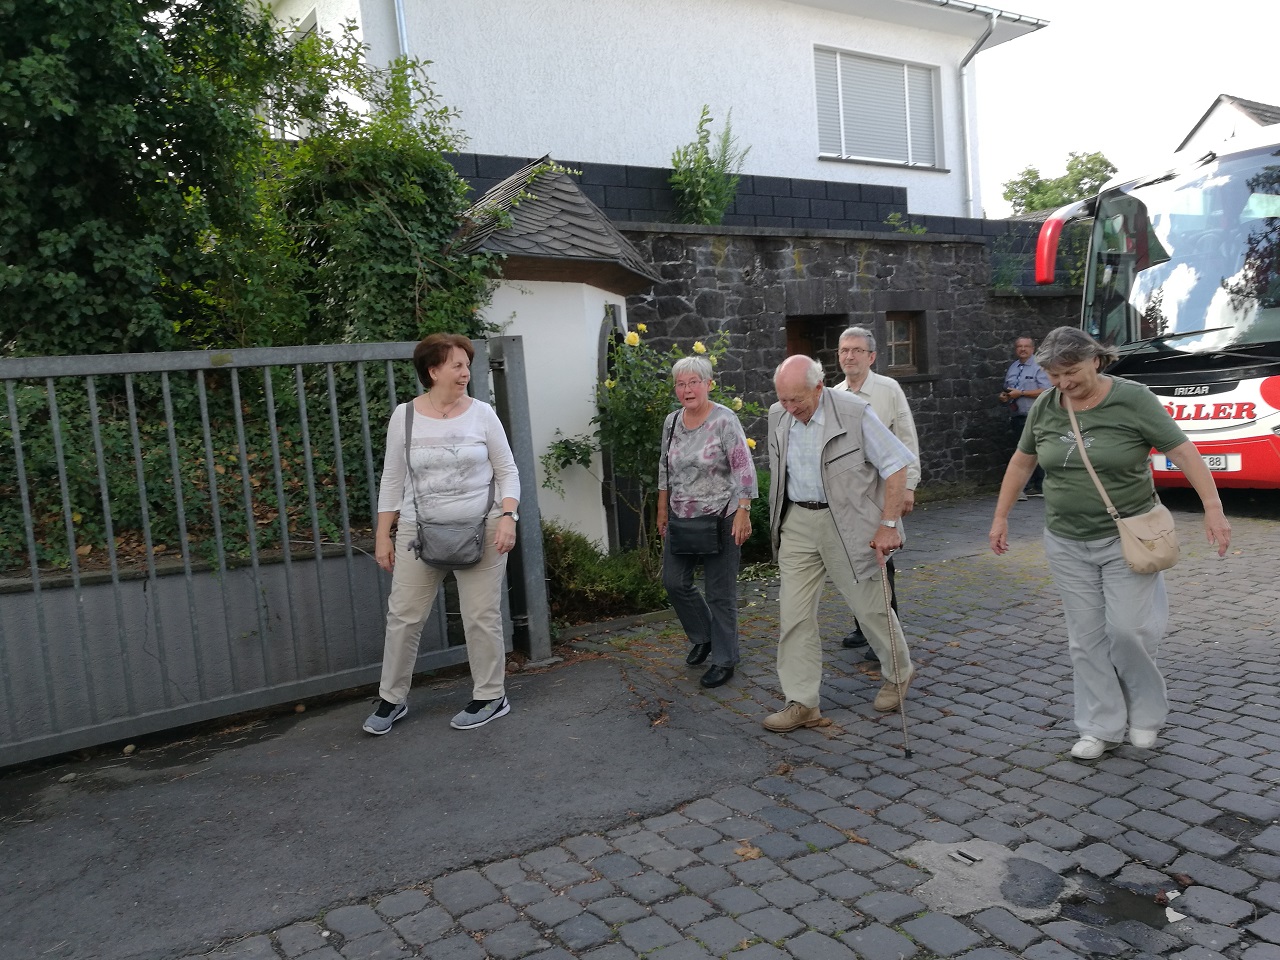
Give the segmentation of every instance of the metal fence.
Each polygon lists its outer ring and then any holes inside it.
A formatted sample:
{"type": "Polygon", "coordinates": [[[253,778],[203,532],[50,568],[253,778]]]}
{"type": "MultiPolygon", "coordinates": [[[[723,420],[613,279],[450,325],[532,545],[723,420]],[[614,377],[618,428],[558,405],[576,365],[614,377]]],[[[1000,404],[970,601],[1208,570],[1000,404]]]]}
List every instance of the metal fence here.
{"type": "MultiPolygon", "coordinates": [[[[161,354],[0,360],[5,402],[0,421],[0,763],[4,765],[377,681],[379,675],[386,599],[391,580],[371,558],[385,427],[392,408],[419,392],[411,361],[413,342],[161,354]]],[[[523,356],[519,337],[475,341],[472,393],[494,404],[507,429],[524,483],[518,547],[508,560],[507,637],[536,660],[550,656],[549,624],[523,356]]],[[[443,591],[424,630],[417,666],[422,671],[465,661],[453,596],[443,591]]]]}

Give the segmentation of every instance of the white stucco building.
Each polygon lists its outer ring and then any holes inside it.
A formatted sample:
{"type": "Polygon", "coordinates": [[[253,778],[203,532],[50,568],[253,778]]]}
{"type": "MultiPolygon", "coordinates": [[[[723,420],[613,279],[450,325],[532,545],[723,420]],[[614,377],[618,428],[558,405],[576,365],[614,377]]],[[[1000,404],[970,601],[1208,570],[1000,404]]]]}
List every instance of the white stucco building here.
{"type": "Polygon", "coordinates": [[[273,0],[277,16],[327,31],[353,19],[376,64],[403,53],[432,62],[428,73],[443,102],[460,111],[460,126],[475,154],[533,158],[549,153],[566,161],[668,167],[673,149],[691,140],[704,103],[719,121],[731,111],[734,132],[749,151],[743,174],[906,187],[912,214],[980,217],[973,62],[981,51],[1046,26],[1044,21],[959,0],[468,0],[273,0]]]}
{"type": "Polygon", "coordinates": [[[1272,105],[1225,94],[1221,94],[1191,129],[1178,147],[1176,152],[1196,155],[1220,146],[1223,142],[1280,122],[1280,106],[1272,105]]]}

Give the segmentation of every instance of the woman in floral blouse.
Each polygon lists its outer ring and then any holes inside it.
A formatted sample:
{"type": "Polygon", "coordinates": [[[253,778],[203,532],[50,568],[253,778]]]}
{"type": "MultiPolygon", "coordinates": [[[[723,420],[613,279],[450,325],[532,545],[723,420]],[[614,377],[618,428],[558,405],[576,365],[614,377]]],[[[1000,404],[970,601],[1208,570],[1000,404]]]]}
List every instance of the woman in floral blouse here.
{"type": "Polygon", "coordinates": [[[658,483],[657,523],[663,541],[663,584],[692,645],[685,661],[690,665],[701,665],[710,655],[712,664],[700,680],[702,687],[717,687],[731,679],[739,659],[737,579],[741,546],[751,534],[750,505],[758,493],[755,469],[741,424],[733,411],[708,399],[712,383],[712,364],[702,356],[680,358],[672,367],[673,388],[682,408],[669,416],[664,424],[658,483]],[[668,534],[669,518],[719,517],[719,552],[702,554],[675,554],[668,534]],[[702,563],[705,597],[694,584],[694,569],[702,563]]]}

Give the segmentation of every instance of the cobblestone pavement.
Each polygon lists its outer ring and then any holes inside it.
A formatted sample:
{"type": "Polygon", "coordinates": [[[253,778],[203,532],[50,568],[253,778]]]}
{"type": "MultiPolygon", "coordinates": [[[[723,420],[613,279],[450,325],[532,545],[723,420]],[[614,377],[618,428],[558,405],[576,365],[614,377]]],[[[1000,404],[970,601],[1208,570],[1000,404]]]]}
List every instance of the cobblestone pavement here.
{"type": "Polygon", "coordinates": [[[581,640],[582,646],[610,650],[638,667],[627,672],[664,710],[722,711],[742,737],[769,738],[778,755],[775,771],[641,821],[620,814],[614,829],[565,837],[553,845],[435,877],[376,900],[335,906],[321,917],[252,936],[207,955],[218,960],[445,958],[667,960],[731,955],[738,960],[890,960],[937,957],[1062,959],[1082,957],[1273,960],[1280,957],[1280,720],[1276,623],[1280,523],[1266,519],[1237,520],[1234,549],[1221,561],[1202,542],[1197,518],[1181,515],[1185,558],[1168,576],[1173,615],[1162,657],[1174,710],[1155,750],[1122,747],[1095,764],[1072,763],[1070,675],[1063,627],[1037,535],[1040,504],[1019,505],[1013,553],[998,559],[984,549],[990,499],[918,510],[910,525],[917,548],[900,556],[899,601],[919,672],[908,702],[911,759],[905,757],[900,717],[877,715],[870,707],[879,677],[858,651],[840,649],[846,618],[830,590],[820,607],[828,656],[822,710],[831,725],[780,736],[763,732],[759,720],[780,706],[773,663],[777,627],[773,584],[755,585],[743,615],[744,661],[732,683],[708,694],[695,683],[702,668],[684,667],[685,640],[674,620],[581,640]],[[961,854],[943,896],[935,891],[937,851],[985,855],[979,865],[961,854]],[[978,867],[1000,862],[1007,860],[995,887],[984,888],[978,867]]]}

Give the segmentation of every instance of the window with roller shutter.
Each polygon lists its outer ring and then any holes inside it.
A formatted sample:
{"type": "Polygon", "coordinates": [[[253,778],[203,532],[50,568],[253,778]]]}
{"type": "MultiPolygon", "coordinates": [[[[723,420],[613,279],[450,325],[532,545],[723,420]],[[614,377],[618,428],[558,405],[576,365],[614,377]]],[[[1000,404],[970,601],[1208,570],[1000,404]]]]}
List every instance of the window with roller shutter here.
{"type": "Polygon", "coordinates": [[[820,156],[931,167],[942,166],[938,148],[935,86],[937,70],[931,67],[875,58],[819,47],[814,52],[820,156]]]}

